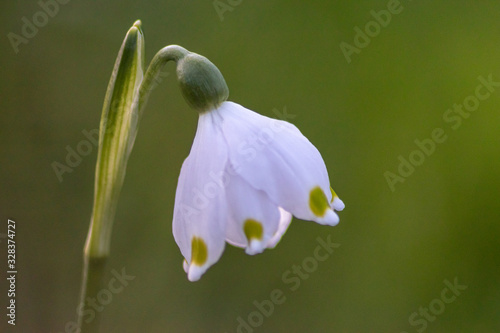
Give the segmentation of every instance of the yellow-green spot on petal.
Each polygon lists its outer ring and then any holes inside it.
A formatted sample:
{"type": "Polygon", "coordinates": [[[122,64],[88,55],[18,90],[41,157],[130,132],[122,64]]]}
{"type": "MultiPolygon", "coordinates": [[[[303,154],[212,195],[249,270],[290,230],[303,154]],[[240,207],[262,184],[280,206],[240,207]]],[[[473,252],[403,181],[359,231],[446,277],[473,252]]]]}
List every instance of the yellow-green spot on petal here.
{"type": "Polygon", "coordinates": [[[196,265],[198,266],[202,266],[206,261],[208,256],[208,252],[206,244],[202,238],[197,237],[193,237],[192,240],[191,261],[191,263],[196,265]]]}
{"type": "Polygon", "coordinates": [[[323,217],[329,207],[328,201],[326,196],[322,189],[318,186],[314,188],[313,188],[310,193],[309,204],[310,208],[314,215],[318,216],[319,217],[323,217]]]}
{"type": "Polygon", "coordinates": [[[252,239],[262,240],[263,236],[263,227],[261,223],[255,220],[251,219],[247,219],[244,223],[243,229],[246,236],[249,241],[252,239]]]}
{"type": "Polygon", "coordinates": [[[338,197],[336,193],[335,192],[331,186],[330,188],[332,196],[332,198],[330,202],[331,203],[333,203],[334,199],[336,198],[334,197],[338,197]]]}

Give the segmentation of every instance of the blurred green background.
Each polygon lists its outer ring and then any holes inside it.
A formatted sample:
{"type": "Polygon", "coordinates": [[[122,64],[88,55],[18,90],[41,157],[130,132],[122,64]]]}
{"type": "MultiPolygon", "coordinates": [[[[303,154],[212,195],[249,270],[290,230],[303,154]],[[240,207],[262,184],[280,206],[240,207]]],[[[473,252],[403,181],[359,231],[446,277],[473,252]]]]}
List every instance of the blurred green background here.
{"type": "MultiPolygon", "coordinates": [[[[103,309],[102,332],[237,332],[239,318],[257,324],[240,332],[500,332],[500,130],[500,86],[455,130],[442,119],[446,111],[475,93],[479,75],[500,82],[500,3],[496,1],[400,1],[402,10],[347,62],[339,44],[345,42],[354,45],[355,29],[375,20],[369,11],[387,9],[388,1],[220,1],[231,8],[220,16],[211,1],[72,1],[68,2],[15,53],[7,33],[21,34],[24,16],[30,21],[42,9],[37,2],[3,1],[0,7],[2,42],[0,57],[1,174],[0,181],[1,234],[6,232],[7,217],[17,221],[17,326],[12,328],[1,313],[0,332],[65,332],[65,324],[75,319],[81,279],[82,252],[91,214],[96,148],[59,181],[51,165],[55,161],[65,164],[67,145],[74,149],[85,138],[81,131],[98,128],[105,91],[122,38],[136,19],[142,19],[146,40],[147,64],[159,48],[174,43],[210,58],[223,73],[230,89],[230,99],[265,115],[275,117],[274,108],[296,116],[291,120],[321,151],[329,170],[334,188],[346,204],[339,226],[331,227],[295,220],[277,248],[252,257],[228,245],[220,261],[197,283],[189,283],[182,268],[182,257],[170,230],[179,167],[191,148],[198,117],[185,103],[178,88],[173,64],[168,65],[164,79],[152,94],[132,152],[114,226],[109,268],[137,277],[103,309]],[[407,159],[417,148],[414,140],[428,139],[435,128],[442,128],[448,138],[392,192],[383,174],[387,172],[397,173],[400,155],[407,159]],[[292,291],[281,275],[313,255],[318,237],[327,238],[342,245],[292,291]],[[280,289],[286,298],[269,317],[255,314],[254,301],[267,300],[274,289],[280,289]],[[453,281],[468,287],[448,305],[440,301],[446,280],[453,281]],[[431,304],[437,313],[431,321],[418,313],[431,304]],[[408,321],[415,311],[418,324],[408,321]]],[[[6,243],[2,237],[1,274],[5,277],[6,243]]],[[[0,295],[5,313],[7,285],[2,277],[0,295]]]]}

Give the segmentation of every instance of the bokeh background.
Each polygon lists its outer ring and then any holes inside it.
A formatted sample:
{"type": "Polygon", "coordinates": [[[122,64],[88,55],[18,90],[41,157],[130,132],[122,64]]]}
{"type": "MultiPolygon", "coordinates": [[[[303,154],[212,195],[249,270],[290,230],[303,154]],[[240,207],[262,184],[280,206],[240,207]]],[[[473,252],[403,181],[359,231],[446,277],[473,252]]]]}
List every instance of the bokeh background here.
{"type": "Polygon", "coordinates": [[[500,328],[500,130],[500,86],[454,131],[442,118],[447,110],[475,93],[479,75],[500,82],[500,3],[496,1],[401,1],[402,11],[348,62],[340,48],[342,41],[353,45],[356,26],[361,28],[374,19],[369,11],[386,9],[389,1],[219,1],[226,9],[221,18],[212,1],[73,1],[59,5],[59,10],[16,54],[7,36],[11,32],[21,35],[24,16],[29,20],[42,8],[34,1],[3,1],[0,6],[1,51],[0,56],[0,166],[0,233],[6,233],[7,217],[17,221],[17,326],[6,325],[6,241],[1,237],[1,332],[65,332],[65,325],[75,319],[81,279],[82,252],[91,214],[96,148],[59,181],[51,165],[55,161],[65,164],[67,145],[74,149],[85,138],[81,131],[97,129],[106,88],[123,36],[136,19],[142,19],[146,40],[146,62],[164,45],[178,44],[207,57],[220,68],[230,88],[230,99],[267,116],[275,117],[274,108],[296,116],[292,120],[323,154],[336,190],[346,204],[339,225],[333,228],[295,219],[277,248],[252,257],[228,245],[222,258],[197,283],[189,283],[182,269],[182,258],[170,231],[177,175],[194,137],[198,115],[185,104],[177,85],[173,64],[168,65],[163,80],[151,95],[129,163],[115,222],[109,267],[137,277],[103,309],[102,332],[237,332],[239,316],[247,322],[256,308],[253,302],[268,299],[274,289],[282,290],[286,298],[253,332],[449,332],[498,332],[500,328]],[[407,159],[417,147],[413,140],[430,138],[434,128],[442,128],[448,138],[392,192],[383,173],[397,173],[400,155],[407,159]],[[281,275],[313,254],[319,237],[329,237],[341,246],[292,292],[281,275]],[[408,318],[420,308],[439,305],[442,290],[455,279],[467,288],[432,320],[412,326],[408,318]]]}

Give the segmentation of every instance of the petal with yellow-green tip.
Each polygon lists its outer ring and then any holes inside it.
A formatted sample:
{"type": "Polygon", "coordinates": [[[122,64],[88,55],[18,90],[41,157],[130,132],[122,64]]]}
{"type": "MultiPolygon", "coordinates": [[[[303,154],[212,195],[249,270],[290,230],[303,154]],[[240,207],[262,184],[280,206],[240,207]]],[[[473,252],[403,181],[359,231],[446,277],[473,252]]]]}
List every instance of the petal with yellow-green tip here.
{"type": "Polygon", "coordinates": [[[328,202],[328,200],[323,190],[319,186],[315,186],[310,192],[309,201],[309,205],[311,210],[316,217],[312,219],[320,224],[333,225],[331,226],[338,224],[339,220],[337,215],[331,208],[328,202]]]}
{"type": "Polygon", "coordinates": [[[226,232],[226,239],[230,244],[247,249],[246,253],[252,255],[263,252],[267,246],[269,241],[278,230],[280,219],[280,213],[277,207],[263,191],[257,190],[251,186],[239,176],[234,173],[228,181],[227,190],[227,196],[229,212],[229,219],[226,232]]]}
{"type": "Polygon", "coordinates": [[[332,197],[330,201],[331,208],[337,211],[341,211],[345,208],[345,204],[343,202],[338,196],[335,192],[331,186],[330,188],[332,197]]]}
{"type": "Polygon", "coordinates": [[[222,131],[228,145],[230,163],[238,166],[236,173],[255,189],[263,191],[273,203],[301,219],[315,221],[320,223],[333,225],[338,222],[338,218],[329,205],[331,197],[328,173],[324,162],[319,152],[309,140],[292,124],[285,121],[273,119],[260,115],[235,103],[225,101],[217,110],[222,119],[222,131]],[[317,186],[321,188],[327,200],[323,206],[328,208],[319,214],[312,211],[310,204],[310,191],[317,186]]]}
{"type": "Polygon", "coordinates": [[[227,147],[218,128],[214,125],[213,113],[204,113],[199,116],[198,127],[190,154],[183,163],[177,186],[174,210],[173,227],[174,238],[187,262],[182,266],[186,269],[189,281],[198,281],[208,268],[218,261],[223,252],[225,245],[225,233],[228,216],[228,211],[225,188],[215,181],[211,175],[223,174],[227,160],[227,147]]]}

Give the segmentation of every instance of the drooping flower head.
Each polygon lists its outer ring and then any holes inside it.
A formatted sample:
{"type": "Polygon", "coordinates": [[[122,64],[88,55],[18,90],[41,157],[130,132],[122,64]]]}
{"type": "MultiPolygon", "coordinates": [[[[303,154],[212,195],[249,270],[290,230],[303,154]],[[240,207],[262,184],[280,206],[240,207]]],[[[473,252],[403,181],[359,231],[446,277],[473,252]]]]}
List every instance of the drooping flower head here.
{"type": "Polygon", "coordinates": [[[210,266],[217,262],[222,254],[226,243],[246,249],[246,253],[252,255],[276,246],[290,224],[293,217],[333,226],[340,222],[336,211],[344,209],[344,204],[331,188],[327,169],[319,151],[294,125],[285,121],[268,118],[227,100],[229,92],[223,77],[218,69],[207,59],[197,54],[187,52],[177,63],[177,72],[183,94],[188,103],[200,112],[197,130],[190,153],[182,165],[176,193],[173,222],[174,237],[184,257],[184,268],[190,281],[197,281],[210,266]]]}

